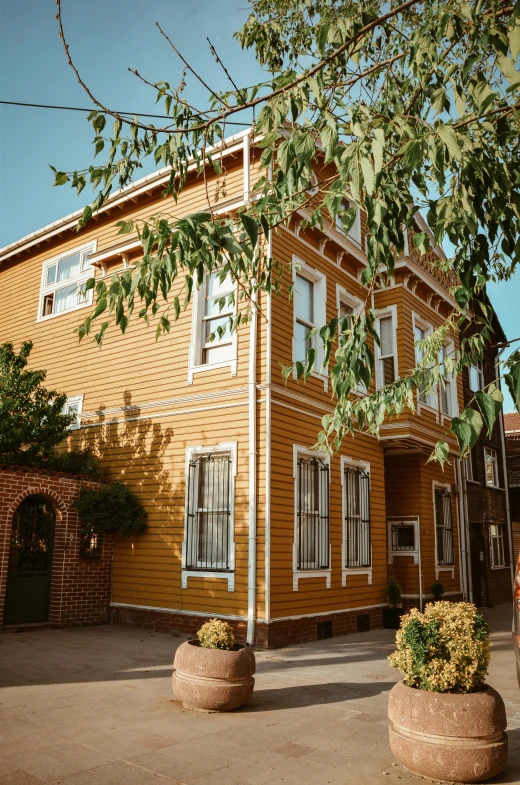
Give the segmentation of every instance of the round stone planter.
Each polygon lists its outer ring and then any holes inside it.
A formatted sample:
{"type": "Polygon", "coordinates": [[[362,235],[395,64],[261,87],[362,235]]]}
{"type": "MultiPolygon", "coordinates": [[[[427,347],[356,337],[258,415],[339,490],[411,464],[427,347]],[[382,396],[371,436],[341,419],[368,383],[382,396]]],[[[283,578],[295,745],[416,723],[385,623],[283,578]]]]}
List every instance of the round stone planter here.
{"type": "Polygon", "coordinates": [[[174,660],[174,670],[172,680],[173,691],[176,697],[186,708],[211,712],[221,712],[233,710],[245,704],[251,697],[254,688],[255,656],[250,648],[237,646],[235,650],[225,650],[202,648],[197,641],[191,640],[184,643],[177,649],[174,660]]]}
{"type": "Polygon", "coordinates": [[[490,779],[502,771],[507,760],[508,740],[504,732],[507,724],[504,704],[500,695],[489,686],[478,692],[465,694],[436,693],[410,688],[400,682],[390,691],[388,712],[390,721],[389,732],[391,749],[396,758],[413,773],[432,779],[453,782],[473,783],[490,779]]]}

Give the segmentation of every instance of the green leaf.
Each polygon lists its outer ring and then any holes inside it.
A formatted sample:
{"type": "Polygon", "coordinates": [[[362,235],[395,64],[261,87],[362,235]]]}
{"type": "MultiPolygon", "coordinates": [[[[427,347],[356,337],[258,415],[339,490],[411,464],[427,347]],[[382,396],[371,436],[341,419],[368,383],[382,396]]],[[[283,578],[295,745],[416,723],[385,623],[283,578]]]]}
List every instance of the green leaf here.
{"type": "Polygon", "coordinates": [[[366,157],[361,157],[360,163],[363,174],[365,185],[366,190],[369,195],[373,194],[375,186],[375,175],[373,166],[371,161],[366,157]]]}
{"type": "Polygon", "coordinates": [[[513,401],[518,412],[520,412],[520,363],[512,365],[508,374],[504,375],[504,378],[513,399],[513,401]]]}
{"type": "Polygon", "coordinates": [[[496,418],[498,415],[501,409],[503,398],[502,392],[495,387],[490,393],[480,390],[475,393],[475,397],[487,427],[488,436],[491,436],[496,418]]]}
{"type": "Polygon", "coordinates": [[[451,156],[458,160],[461,158],[461,150],[455,130],[450,125],[440,125],[434,130],[446,146],[451,156]]]}
{"type": "Polygon", "coordinates": [[[258,233],[259,229],[258,224],[253,218],[245,213],[240,213],[240,218],[246,232],[249,237],[253,250],[256,247],[258,239],[258,233]]]}
{"type": "Polygon", "coordinates": [[[500,69],[511,85],[515,85],[515,86],[520,84],[520,74],[515,68],[515,64],[513,60],[508,57],[503,56],[498,58],[498,64],[500,69]]]}
{"type": "Polygon", "coordinates": [[[508,39],[512,57],[515,62],[520,52],[520,24],[517,20],[514,26],[508,33],[508,39]]]}
{"type": "Polygon", "coordinates": [[[477,410],[471,408],[467,408],[461,412],[460,417],[453,417],[451,425],[451,430],[456,437],[459,444],[461,455],[468,449],[471,449],[477,441],[482,430],[483,422],[481,415],[477,410]]]}
{"type": "Polygon", "coordinates": [[[383,151],[385,138],[384,137],[384,131],[379,128],[374,130],[374,138],[372,142],[372,151],[374,158],[374,167],[376,176],[382,169],[383,159],[383,151]]]}
{"type": "Polygon", "coordinates": [[[433,461],[438,461],[443,467],[449,456],[449,446],[445,440],[441,439],[436,444],[433,453],[428,457],[427,463],[433,461]]]}

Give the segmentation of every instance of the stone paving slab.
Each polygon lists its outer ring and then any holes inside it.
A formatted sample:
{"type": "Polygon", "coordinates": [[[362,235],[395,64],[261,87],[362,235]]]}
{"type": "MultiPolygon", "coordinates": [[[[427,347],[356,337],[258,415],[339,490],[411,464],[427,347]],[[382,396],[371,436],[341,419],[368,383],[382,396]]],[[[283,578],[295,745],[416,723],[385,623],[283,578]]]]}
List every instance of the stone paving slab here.
{"type": "MultiPolygon", "coordinates": [[[[105,626],[62,630],[45,630],[0,635],[0,785],[169,785],[265,785],[414,785],[425,781],[410,774],[393,759],[388,746],[387,700],[389,691],[399,677],[386,660],[393,647],[394,633],[383,629],[269,652],[257,652],[256,690],[250,705],[227,715],[190,713],[172,698],[171,675],[174,651],[184,638],[133,629],[105,626]]],[[[484,611],[492,627],[492,656],[489,683],[500,691],[507,705],[510,757],[507,768],[493,783],[520,783],[520,698],[511,643],[511,605],[484,611]]]]}

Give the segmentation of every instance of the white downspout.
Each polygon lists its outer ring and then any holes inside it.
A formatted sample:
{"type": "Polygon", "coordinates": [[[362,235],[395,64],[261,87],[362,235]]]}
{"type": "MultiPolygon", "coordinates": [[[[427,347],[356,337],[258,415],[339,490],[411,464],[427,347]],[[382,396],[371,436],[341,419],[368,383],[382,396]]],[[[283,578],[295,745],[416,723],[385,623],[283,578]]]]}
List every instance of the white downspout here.
{"type": "Polygon", "coordinates": [[[418,537],[418,547],[419,587],[419,598],[420,610],[422,613],[423,607],[423,592],[422,569],[422,563],[421,540],[421,521],[419,516],[417,525],[418,537]]]}
{"type": "MultiPolygon", "coordinates": [[[[266,373],[266,440],[265,457],[266,461],[265,474],[266,481],[265,498],[265,622],[268,626],[270,622],[270,569],[271,563],[270,536],[271,520],[270,516],[271,508],[271,388],[272,378],[271,374],[272,348],[271,344],[272,336],[272,294],[268,291],[267,298],[267,336],[266,359],[267,366],[266,373]]],[[[270,231],[268,239],[268,257],[272,258],[272,234],[270,231]]],[[[272,165],[269,169],[269,176],[272,180],[272,165]]]]}
{"type": "Polygon", "coordinates": [[[245,204],[249,206],[251,202],[250,199],[251,180],[250,173],[250,132],[243,137],[243,199],[245,204]]]}
{"type": "Polygon", "coordinates": [[[456,459],[454,463],[455,475],[455,482],[459,489],[457,507],[459,542],[459,561],[462,593],[464,602],[468,600],[470,588],[468,577],[467,538],[466,525],[465,502],[466,491],[465,480],[463,476],[461,461],[456,459]]]}
{"type": "MultiPolygon", "coordinates": [[[[500,429],[502,452],[504,486],[507,530],[508,530],[509,556],[511,576],[511,585],[514,586],[515,576],[515,563],[513,553],[512,529],[510,511],[508,478],[505,439],[503,417],[502,409],[499,414],[500,429]]],[[[495,367],[497,385],[500,389],[500,376],[498,362],[495,367]]],[[[505,347],[497,353],[499,358],[506,347],[505,347]]]]}
{"type": "MultiPolygon", "coordinates": [[[[252,646],[255,637],[256,593],[257,521],[257,502],[256,483],[257,477],[256,398],[257,324],[257,291],[254,285],[252,296],[252,307],[249,342],[248,400],[249,471],[249,525],[248,548],[248,602],[247,643],[252,646]]],[[[250,204],[250,134],[244,135],[244,200],[246,204],[250,204]]]]}

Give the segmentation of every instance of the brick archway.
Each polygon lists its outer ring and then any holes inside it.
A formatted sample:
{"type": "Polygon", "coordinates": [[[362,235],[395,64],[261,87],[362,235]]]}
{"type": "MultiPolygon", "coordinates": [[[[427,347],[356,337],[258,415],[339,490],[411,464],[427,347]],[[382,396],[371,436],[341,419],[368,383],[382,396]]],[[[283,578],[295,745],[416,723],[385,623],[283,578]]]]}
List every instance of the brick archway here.
{"type": "Polygon", "coordinates": [[[56,515],[50,596],[49,624],[60,627],[76,625],[104,623],[108,621],[111,588],[111,569],[113,549],[112,537],[104,537],[100,559],[93,560],[80,559],[80,522],[72,502],[77,498],[82,487],[93,488],[99,487],[97,483],[69,475],[63,475],[53,472],[46,473],[0,466],[0,629],[3,620],[13,517],[20,504],[29,496],[38,495],[48,498],[55,507],[56,515]]]}

